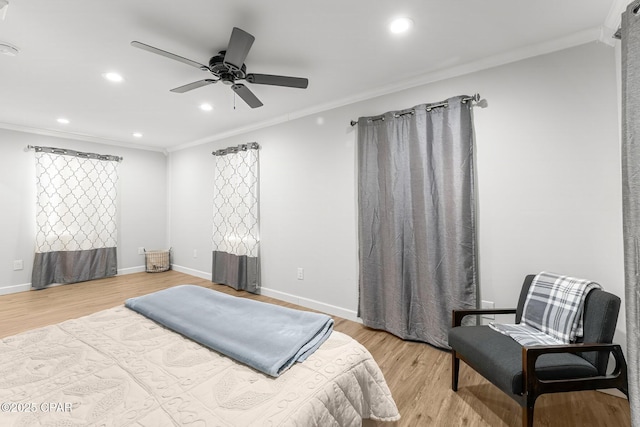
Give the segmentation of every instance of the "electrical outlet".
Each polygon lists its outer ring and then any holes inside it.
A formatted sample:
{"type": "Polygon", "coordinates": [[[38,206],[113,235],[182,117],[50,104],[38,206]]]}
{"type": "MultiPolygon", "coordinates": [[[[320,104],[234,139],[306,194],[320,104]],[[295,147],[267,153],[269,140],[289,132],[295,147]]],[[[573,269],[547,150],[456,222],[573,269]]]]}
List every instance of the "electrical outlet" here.
{"type": "Polygon", "coordinates": [[[302,268],[298,268],[297,271],[297,279],[300,280],[304,280],[304,269],[302,268]]]}
{"type": "Polygon", "coordinates": [[[193,258],[197,258],[198,254],[197,256],[197,249],[193,249],[193,258]]]}
{"type": "Polygon", "coordinates": [[[13,269],[14,271],[23,270],[24,266],[23,265],[23,260],[14,260],[13,263],[13,269]]]}
{"type": "Polygon", "coordinates": [[[138,250],[138,254],[140,255],[144,255],[145,251],[145,248],[143,247],[139,247],[138,250]]]}
{"type": "MultiPolygon", "coordinates": [[[[481,302],[481,308],[484,309],[491,309],[495,308],[495,303],[491,301],[487,301],[483,300],[481,302]]],[[[495,315],[493,314],[486,314],[481,316],[486,319],[495,320],[495,315]]]]}

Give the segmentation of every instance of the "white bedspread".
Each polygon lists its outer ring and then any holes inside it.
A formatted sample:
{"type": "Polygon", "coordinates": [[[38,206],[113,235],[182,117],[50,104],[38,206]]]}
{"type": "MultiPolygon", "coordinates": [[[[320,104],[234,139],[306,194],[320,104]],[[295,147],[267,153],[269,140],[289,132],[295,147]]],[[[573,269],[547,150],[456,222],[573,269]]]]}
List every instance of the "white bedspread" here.
{"type": "Polygon", "coordinates": [[[193,342],[124,307],[117,307],[77,319],[23,333],[0,341],[0,426],[90,425],[155,427],[169,426],[360,426],[362,418],[395,422],[400,416],[380,369],[366,349],[352,338],[335,331],[319,349],[303,363],[298,363],[278,378],[272,378],[193,342]]]}

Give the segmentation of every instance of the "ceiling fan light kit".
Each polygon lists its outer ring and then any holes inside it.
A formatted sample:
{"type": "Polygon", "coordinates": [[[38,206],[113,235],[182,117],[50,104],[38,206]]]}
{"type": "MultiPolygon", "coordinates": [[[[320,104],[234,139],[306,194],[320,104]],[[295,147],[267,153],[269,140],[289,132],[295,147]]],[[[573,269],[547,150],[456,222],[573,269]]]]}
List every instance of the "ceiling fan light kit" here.
{"type": "Polygon", "coordinates": [[[240,98],[252,108],[260,108],[263,104],[249,88],[241,83],[237,83],[238,79],[253,84],[277,86],[305,89],[308,87],[308,79],[304,78],[276,75],[246,73],[245,61],[255,39],[252,35],[239,28],[234,27],[226,50],[221,51],[210,59],[208,66],[174,54],[137,41],[131,41],[132,46],[169,58],[208,72],[215,77],[201,80],[171,89],[175,93],[184,93],[191,90],[219,82],[229,86],[240,98]]]}

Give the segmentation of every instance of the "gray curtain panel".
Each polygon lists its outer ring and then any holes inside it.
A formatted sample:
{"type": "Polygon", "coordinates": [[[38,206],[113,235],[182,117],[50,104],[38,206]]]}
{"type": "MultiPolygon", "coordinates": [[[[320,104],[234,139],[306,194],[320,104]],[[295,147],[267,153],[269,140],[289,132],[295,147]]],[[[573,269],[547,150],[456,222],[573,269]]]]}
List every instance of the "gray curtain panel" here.
{"type": "Polygon", "coordinates": [[[359,287],[359,314],[366,326],[388,331],[404,339],[423,341],[442,348],[448,348],[447,337],[451,322],[451,309],[476,308],[477,268],[474,186],[474,134],[470,102],[462,103],[463,96],[447,100],[448,107],[429,110],[427,103],[409,110],[387,113],[380,117],[358,119],[359,287]]]}
{"type": "Polygon", "coordinates": [[[259,175],[259,144],[251,143],[216,151],[212,154],[216,156],[214,179],[213,245],[212,282],[226,284],[236,289],[257,293],[260,287],[259,252],[259,189],[258,185],[259,175]]]}
{"type": "Polygon", "coordinates": [[[625,257],[625,295],[628,373],[632,426],[640,426],[640,259],[640,27],[639,0],[629,5],[622,17],[621,35],[622,45],[622,183],[623,193],[623,222],[625,257]]]}
{"type": "Polygon", "coordinates": [[[32,274],[32,288],[41,289],[53,283],[73,283],[117,275],[117,196],[118,166],[120,158],[44,147],[35,147],[37,184],[36,235],[36,249],[32,274]]]}

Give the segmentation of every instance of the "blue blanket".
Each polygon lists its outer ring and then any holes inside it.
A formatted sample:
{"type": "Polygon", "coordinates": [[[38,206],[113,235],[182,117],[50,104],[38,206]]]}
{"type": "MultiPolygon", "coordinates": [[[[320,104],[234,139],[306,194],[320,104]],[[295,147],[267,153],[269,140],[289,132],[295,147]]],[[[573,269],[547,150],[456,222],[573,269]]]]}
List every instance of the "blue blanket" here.
{"type": "Polygon", "coordinates": [[[143,296],[127,299],[125,306],[201,344],[276,378],[294,363],[303,361],[319,347],[329,336],[333,329],[333,320],[327,315],[293,309],[233,296],[195,285],[181,285],[143,296]]]}

